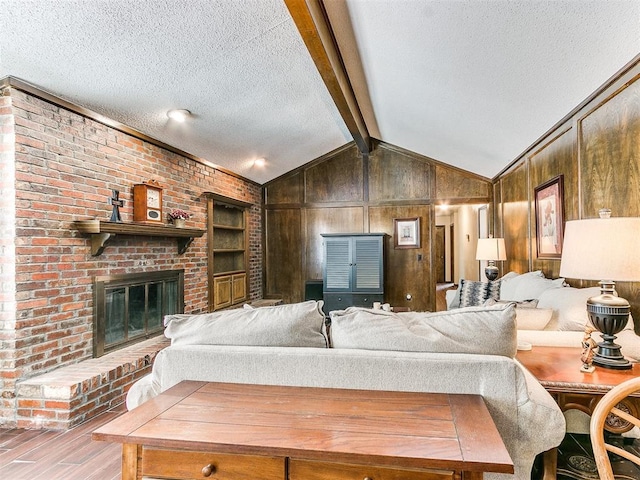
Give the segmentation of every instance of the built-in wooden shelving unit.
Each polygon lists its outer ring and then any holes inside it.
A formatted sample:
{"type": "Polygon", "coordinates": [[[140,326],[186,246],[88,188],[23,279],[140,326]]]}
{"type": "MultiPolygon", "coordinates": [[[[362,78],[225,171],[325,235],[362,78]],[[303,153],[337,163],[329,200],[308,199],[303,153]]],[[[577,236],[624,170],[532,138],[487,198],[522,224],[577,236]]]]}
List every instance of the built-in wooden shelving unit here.
{"type": "Polygon", "coordinates": [[[248,273],[249,263],[249,245],[248,212],[252,205],[250,203],[227,197],[210,192],[206,192],[208,200],[208,266],[210,291],[209,304],[212,311],[246,302],[249,295],[249,278],[248,273]]]}

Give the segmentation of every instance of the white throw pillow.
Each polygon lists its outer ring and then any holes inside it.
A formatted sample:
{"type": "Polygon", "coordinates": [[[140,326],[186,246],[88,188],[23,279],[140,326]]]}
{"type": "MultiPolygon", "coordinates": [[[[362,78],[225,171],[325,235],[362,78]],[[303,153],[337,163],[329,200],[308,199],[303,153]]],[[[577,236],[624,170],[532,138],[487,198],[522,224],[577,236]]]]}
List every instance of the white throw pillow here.
{"type": "Polygon", "coordinates": [[[557,315],[557,329],[563,331],[583,331],[588,321],[588,317],[586,308],[587,299],[600,293],[600,289],[597,287],[583,288],[565,287],[545,291],[540,296],[538,304],[538,308],[551,308],[555,310],[557,315]]]}
{"type": "Polygon", "coordinates": [[[532,277],[540,277],[544,278],[543,272],[539,271],[529,272],[509,277],[511,278],[503,278],[501,283],[500,300],[516,300],[516,291],[521,282],[526,282],[527,278],[532,277]]]}
{"type": "Polygon", "coordinates": [[[500,300],[505,300],[520,301],[539,298],[544,291],[550,289],[563,287],[565,284],[564,278],[552,279],[545,278],[540,271],[527,273],[503,282],[500,293],[500,300]]]}
{"type": "Polygon", "coordinates": [[[329,346],[323,332],[325,316],[322,311],[323,301],[307,301],[301,303],[253,308],[241,308],[205,314],[178,314],[165,316],[165,336],[171,340],[172,345],[235,345],[260,346],[323,347],[329,346]]]}
{"type": "Polygon", "coordinates": [[[505,281],[518,277],[520,274],[514,271],[511,271],[507,273],[502,277],[498,280],[505,281]]]}
{"type": "Polygon", "coordinates": [[[516,322],[518,330],[544,330],[551,319],[554,311],[550,308],[520,308],[516,307],[516,322]]]}
{"type": "MultiPolygon", "coordinates": [[[[546,330],[583,331],[588,321],[588,315],[586,309],[586,303],[589,298],[600,294],[600,287],[581,288],[565,287],[560,289],[545,291],[541,296],[538,303],[538,308],[554,308],[554,314],[552,319],[547,326],[546,330]]],[[[634,322],[632,316],[630,314],[626,327],[622,330],[634,330],[634,322]]]]}

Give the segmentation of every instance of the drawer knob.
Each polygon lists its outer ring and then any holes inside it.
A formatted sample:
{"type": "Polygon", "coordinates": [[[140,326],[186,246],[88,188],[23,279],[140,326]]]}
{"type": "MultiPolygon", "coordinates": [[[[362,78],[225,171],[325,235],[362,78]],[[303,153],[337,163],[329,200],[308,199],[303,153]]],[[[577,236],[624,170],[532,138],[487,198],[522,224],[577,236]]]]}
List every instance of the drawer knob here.
{"type": "Polygon", "coordinates": [[[372,480],[372,478],[367,476],[366,478],[365,476],[363,480],[372,480]]]}
{"type": "Polygon", "coordinates": [[[210,477],[216,470],[215,466],[213,464],[209,464],[202,468],[202,473],[203,477],[210,477]]]}

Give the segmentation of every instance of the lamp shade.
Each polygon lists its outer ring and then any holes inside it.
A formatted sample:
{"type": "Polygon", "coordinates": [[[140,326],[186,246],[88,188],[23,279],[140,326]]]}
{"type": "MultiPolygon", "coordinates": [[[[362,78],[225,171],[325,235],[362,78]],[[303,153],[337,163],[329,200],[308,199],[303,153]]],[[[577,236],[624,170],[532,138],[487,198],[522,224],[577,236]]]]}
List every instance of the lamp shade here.
{"type": "Polygon", "coordinates": [[[476,254],[476,260],[485,260],[502,261],[507,259],[506,254],[505,242],[503,238],[490,238],[482,239],[478,239],[476,254]]]}
{"type": "Polygon", "coordinates": [[[570,221],[566,222],[560,269],[560,276],[569,278],[591,280],[634,281],[640,280],[640,254],[638,250],[640,243],[640,218],[632,217],[613,217],[570,221]]]}

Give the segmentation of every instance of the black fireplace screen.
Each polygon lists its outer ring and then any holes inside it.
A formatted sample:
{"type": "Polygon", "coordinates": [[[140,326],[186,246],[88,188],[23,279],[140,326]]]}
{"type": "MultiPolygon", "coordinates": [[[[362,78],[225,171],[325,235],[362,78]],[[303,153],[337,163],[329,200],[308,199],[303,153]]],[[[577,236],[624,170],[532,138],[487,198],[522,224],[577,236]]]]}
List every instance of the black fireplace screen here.
{"type": "Polygon", "coordinates": [[[163,329],[163,316],[183,312],[184,296],[184,270],[169,271],[96,277],[94,284],[94,357],[98,357],[115,349],[121,348],[162,333],[163,329]]]}

